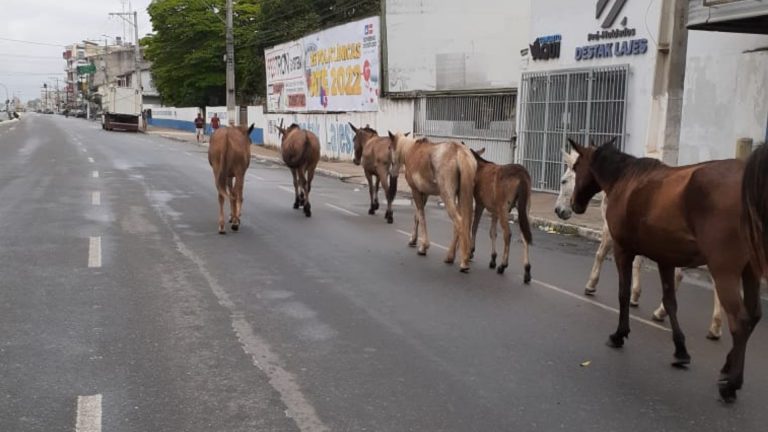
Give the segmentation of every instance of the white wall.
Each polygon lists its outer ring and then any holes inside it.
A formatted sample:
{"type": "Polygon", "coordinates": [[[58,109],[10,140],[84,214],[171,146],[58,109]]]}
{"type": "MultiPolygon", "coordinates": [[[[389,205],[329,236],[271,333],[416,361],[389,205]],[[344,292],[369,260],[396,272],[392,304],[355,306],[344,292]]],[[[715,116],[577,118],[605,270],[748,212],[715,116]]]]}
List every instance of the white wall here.
{"type": "MultiPolygon", "coordinates": [[[[396,100],[381,98],[379,102],[380,108],[378,112],[351,112],[335,114],[306,114],[300,113],[278,114],[265,114],[264,139],[267,145],[279,145],[281,141],[276,127],[283,119],[283,126],[287,127],[292,123],[297,123],[303,128],[311,130],[318,135],[321,145],[321,155],[331,159],[348,160],[353,159],[353,140],[354,134],[348,124],[349,121],[357,127],[368,125],[378,131],[380,135],[385,135],[389,131],[412,131],[414,118],[413,101],[409,99],[396,100]]],[[[257,122],[256,127],[261,127],[257,122]]]]}
{"type": "MultiPolygon", "coordinates": [[[[602,19],[595,19],[595,1],[588,2],[568,0],[536,0],[531,3],[531,24],[527,39],[531,44],[538,37],[558,34],[562,36],[560,58],[556,59],[533,61],[529,55],[521,58],[519,52],[508,49],[511,58],[516,56],[523,72],[528,72],[593,67],[615,65],[629,65],[629,76],[627,94],[626,132],[625,151],[637,155],[644,156],[647,137],[647,131],[652,99],[657,46],[655,42],[658,38],[661,6],[660,1],[628,1],[612,28],[621,29],[620,21],[627,16],[627,28],[635,28],[636,36],[594,41],[589,41],[587,35],[601,30],[602,19]],[[647,54],[605,58],[576,61],[576,48],[601,43],[617,42],[642,38],[648,39],[647,54]]],[[[614,3],[610,2],[603,16],[603,18],[614,3]]]]}
{"type": "Polygon", "coordinates": [[[395,92],[503,88],[517,88],[519,79],[519,63],[516,54],[527,45],[531,0],[409,0],[386,0],[387,69],[388,91],[395,92]]]}
{"type": "Polygon", "coordinates": [[[768,119],[768,51],[744,53],[758,48],[768,48],[768,36],[698,31],[690,31],[689,35],[679,159],[679,165],[695,163],[708,160],[734,157],[736,139],[743,137],[752,138],[756,143],[764,141],[768,119]]]}

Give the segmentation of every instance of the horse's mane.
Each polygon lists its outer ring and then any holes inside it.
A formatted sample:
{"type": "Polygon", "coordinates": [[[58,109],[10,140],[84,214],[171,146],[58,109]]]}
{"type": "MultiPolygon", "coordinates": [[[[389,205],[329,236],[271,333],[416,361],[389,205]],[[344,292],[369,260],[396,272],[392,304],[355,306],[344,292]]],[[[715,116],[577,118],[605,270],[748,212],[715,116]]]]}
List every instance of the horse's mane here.
{"type": "Polygon", "coordinates": [[[491,164],[495,164],[494,163],[483,158],[473,149],[469,148],[470,151],[476,160],[477,161],[481,163],[491,164]]]}
{"type": "Polygon", "coordinates": [[[592,160],[592,166],[595,173],[598,173],[602,180],[612,183],[616,181],[623,176],[638,176],[655,170],[665,165],[658,160],[653,158],[638,158],[620,151],[611,144],[607,144],[599,147],[595,150],[592,160]]]}
{"type": "Polygon", "coordinates": [[[292,123],[287,129],[286,127],[286,132],[289,132],[295,129],[300,129],[300,126],[298,124],[294,123],[292,123]]]}
{"type": "Polygon", "coordinates": [[[360,130],[367,132],[372,133],[378,136],[378,132],[374,129],[367,125],[366,126],[359,129],[360,130]]]}

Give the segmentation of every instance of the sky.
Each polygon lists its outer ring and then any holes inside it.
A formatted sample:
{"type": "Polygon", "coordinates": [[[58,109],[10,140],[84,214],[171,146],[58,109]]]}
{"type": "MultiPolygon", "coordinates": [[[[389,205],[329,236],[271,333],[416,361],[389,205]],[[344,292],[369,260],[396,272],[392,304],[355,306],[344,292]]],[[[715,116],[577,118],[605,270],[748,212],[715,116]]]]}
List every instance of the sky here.
{"type": "MultiPolygon", "coordinates": [[[[66,64],[62,57],[65,46],[87,39],[97,41],[102,45],[106,34],[111,38],[123,35],[123,21],[118,17],[109,17],[110,12],[128,11],[129,5],[138,12],[139,28],[139,38],[151,32],[151,24],[146,9],[152,0],[0,0],[0,87],[0,98],[4,101],[6,96],[3,84],[7,87],[9,96],[18,96],[24,101],[39,98],[43,82],[55,87],[57,76],[61,88],[66,77],[64,70],[66,64]],[[42,43],[36,44],[9,41],[8,39],[42,43]]],[[[130,26],[125,26],[126,40],[132,40],[134,32],[130,26]]]]}

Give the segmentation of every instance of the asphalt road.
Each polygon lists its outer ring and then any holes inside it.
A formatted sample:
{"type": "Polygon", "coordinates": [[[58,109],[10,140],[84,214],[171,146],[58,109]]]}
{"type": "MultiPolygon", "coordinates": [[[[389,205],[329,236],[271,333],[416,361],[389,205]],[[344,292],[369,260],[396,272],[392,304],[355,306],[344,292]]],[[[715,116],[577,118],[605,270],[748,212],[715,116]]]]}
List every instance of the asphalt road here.
{"type": "Polygon", "coordinates": [[[684,284],[679,294],[680,316],[694,361],[687,371],[670,367],[673,349],[670,332],[646,320],[661,299],[657,276],[648,270],[643,274],[644,294],[626,347],[616,351],[603,344],[616,325],[616,272],[608,261],[597,297],[585,298],[582,294],[596,244],[578,238],[535,232],[531,258],[534,283],[522,285],[521,249],[514,243],[508,272],[501,276],[488,269],[487,220],[483,223],[473,270],[467,275],[441,262],[451,235],[447,215],[431,201],[427,217],[433,247],[424,258],[406,245],[413,214],[409,205],[396,206],[394,226],[367,214],[367,191],[331,178],[315,177],[312,219],[294,210],[290,174],[284,167],[254,162],[247,176],[242,231],[221,236],[216,233],[216,195],[204,148],[147,135],[102,131],[96,122],[32,114],[16,125],[0,132],[0,431],[124,431],[693,431],[763,431],[767,423],[768,375],[765,371],[768,342],[764,324],[756,329],[748,349],[745,385],[736,404],[727,407],[718,401],[715,382],[731,338],[716,342],[704,339],[711,310],[711,291],[698,284],[684,284]]]}

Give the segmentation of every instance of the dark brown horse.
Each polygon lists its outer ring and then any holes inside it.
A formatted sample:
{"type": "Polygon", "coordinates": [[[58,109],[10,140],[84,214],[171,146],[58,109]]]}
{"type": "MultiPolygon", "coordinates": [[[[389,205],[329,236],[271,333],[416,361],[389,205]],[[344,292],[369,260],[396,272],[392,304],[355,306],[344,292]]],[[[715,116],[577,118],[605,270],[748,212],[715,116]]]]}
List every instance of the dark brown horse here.
{"type": "Polygon", "coordinates": [[[380,137],[376,131],[368,126],[357,128],[350,122],[349,125],[355,133],[354,140],[354,157],[353,162],[357,165],[362,165],[365,177],[369,186],[370,203],[369,214],[373,215],[379,207],[378,195],[380,183],[383,186],[387,201],[387,208],[385,216],[388,223],[393,223],[393,215],[392,204],[396,191],[397,176],[389,177],[392,164],[392,155],[390,151],[391,141],[389,137],[380,137]],[[390,181],[394,187],[390,188],[390,181]]]}
{"type": "Polygon", "coordinates": [[[244,127],[230,127],[218,129],[212,136],[209,143],[208,158],[212,168],[219,201],[218,233],[225,234],[224,204],[226,199],[230,199],[231,209],[230,223],[232,231],[238,231],[239,227],[242,208],[245,173],[249,166],[251,157],[251,147],[250,134],[255,125],[251,125],[248,129],[244,127]]]}
{"type": "Polygon", "coordinates": [[[664,306],[669,315],[675,348],[673,365],[688,365],[690,359],[676,314],[677,304],[674,287],[675,268],[707,265],[712,275],[718,296],[727,315],[733,343],[721,372],[719,391],[723,401],[732,402],[743,383],[744,358],[748,339],[761,316],[759,282],[766,269],[765,253],[768,242],[765,226],[768,222],[768,147],[759,148],[749,159],[746,169],[743,162],[736,160],[721,160],[680,167],[669,167],[654,159],[633,157],[617,150],[610,142],[599,147],[586,147],[569,140],[579,157],[574,166],[577,180],[570,207],[578,214],[584,213],[591,198],[602,189],[608,198],[606,218],[614,244],[614,254],[619,276],[619,296],[620,314],[618,328],[609,338],[609,346],[621,347],[629,333],[630,284],[634,256],[646,256],[657,263],[662,282],[664,306]],[[743,289],[743,299],[739,287],[740,281],[743,289]]]}
{"type": "Polygon", "coordinates": [[[529,246],[533,240],[528,216],[531,193],[531,179],[527,170],[521,165],[516,164],[498,165],[481,158],[480,153],[470,149],[477,162],[477,171],[474,188],[475,210],[472,228],[472,253],[474,254],[478,226],[484,209],[488,209],[492,217],[490,230],[491,246],[492,250],[490,268],[497,268],[498,273],[503,274],[508,265],[511,236],[508,215],[513,207],[517,208],[519,225],[523,242],[524,283],[529,283],[531,279],[529,255],[529,246]],[[496,231],[497,223],[501,225],[504,243],[504,249],[501,264],[497,267],[496,260],[496,231]]]}
{"type": "Polygon", "coordinates": [[[277,127],[282,137],[281,152],[284,163],[288,166],[292,173],[295,192],[295,200],[293,208],[303,207],[304,213],[307,217],[311,217],[311,205],[309,199],[310,190],[315,170],[320,158],[320,146],[318,137],[311,131],[302,129],[295,123],[284,129],[281,125],[277,127]]]}

